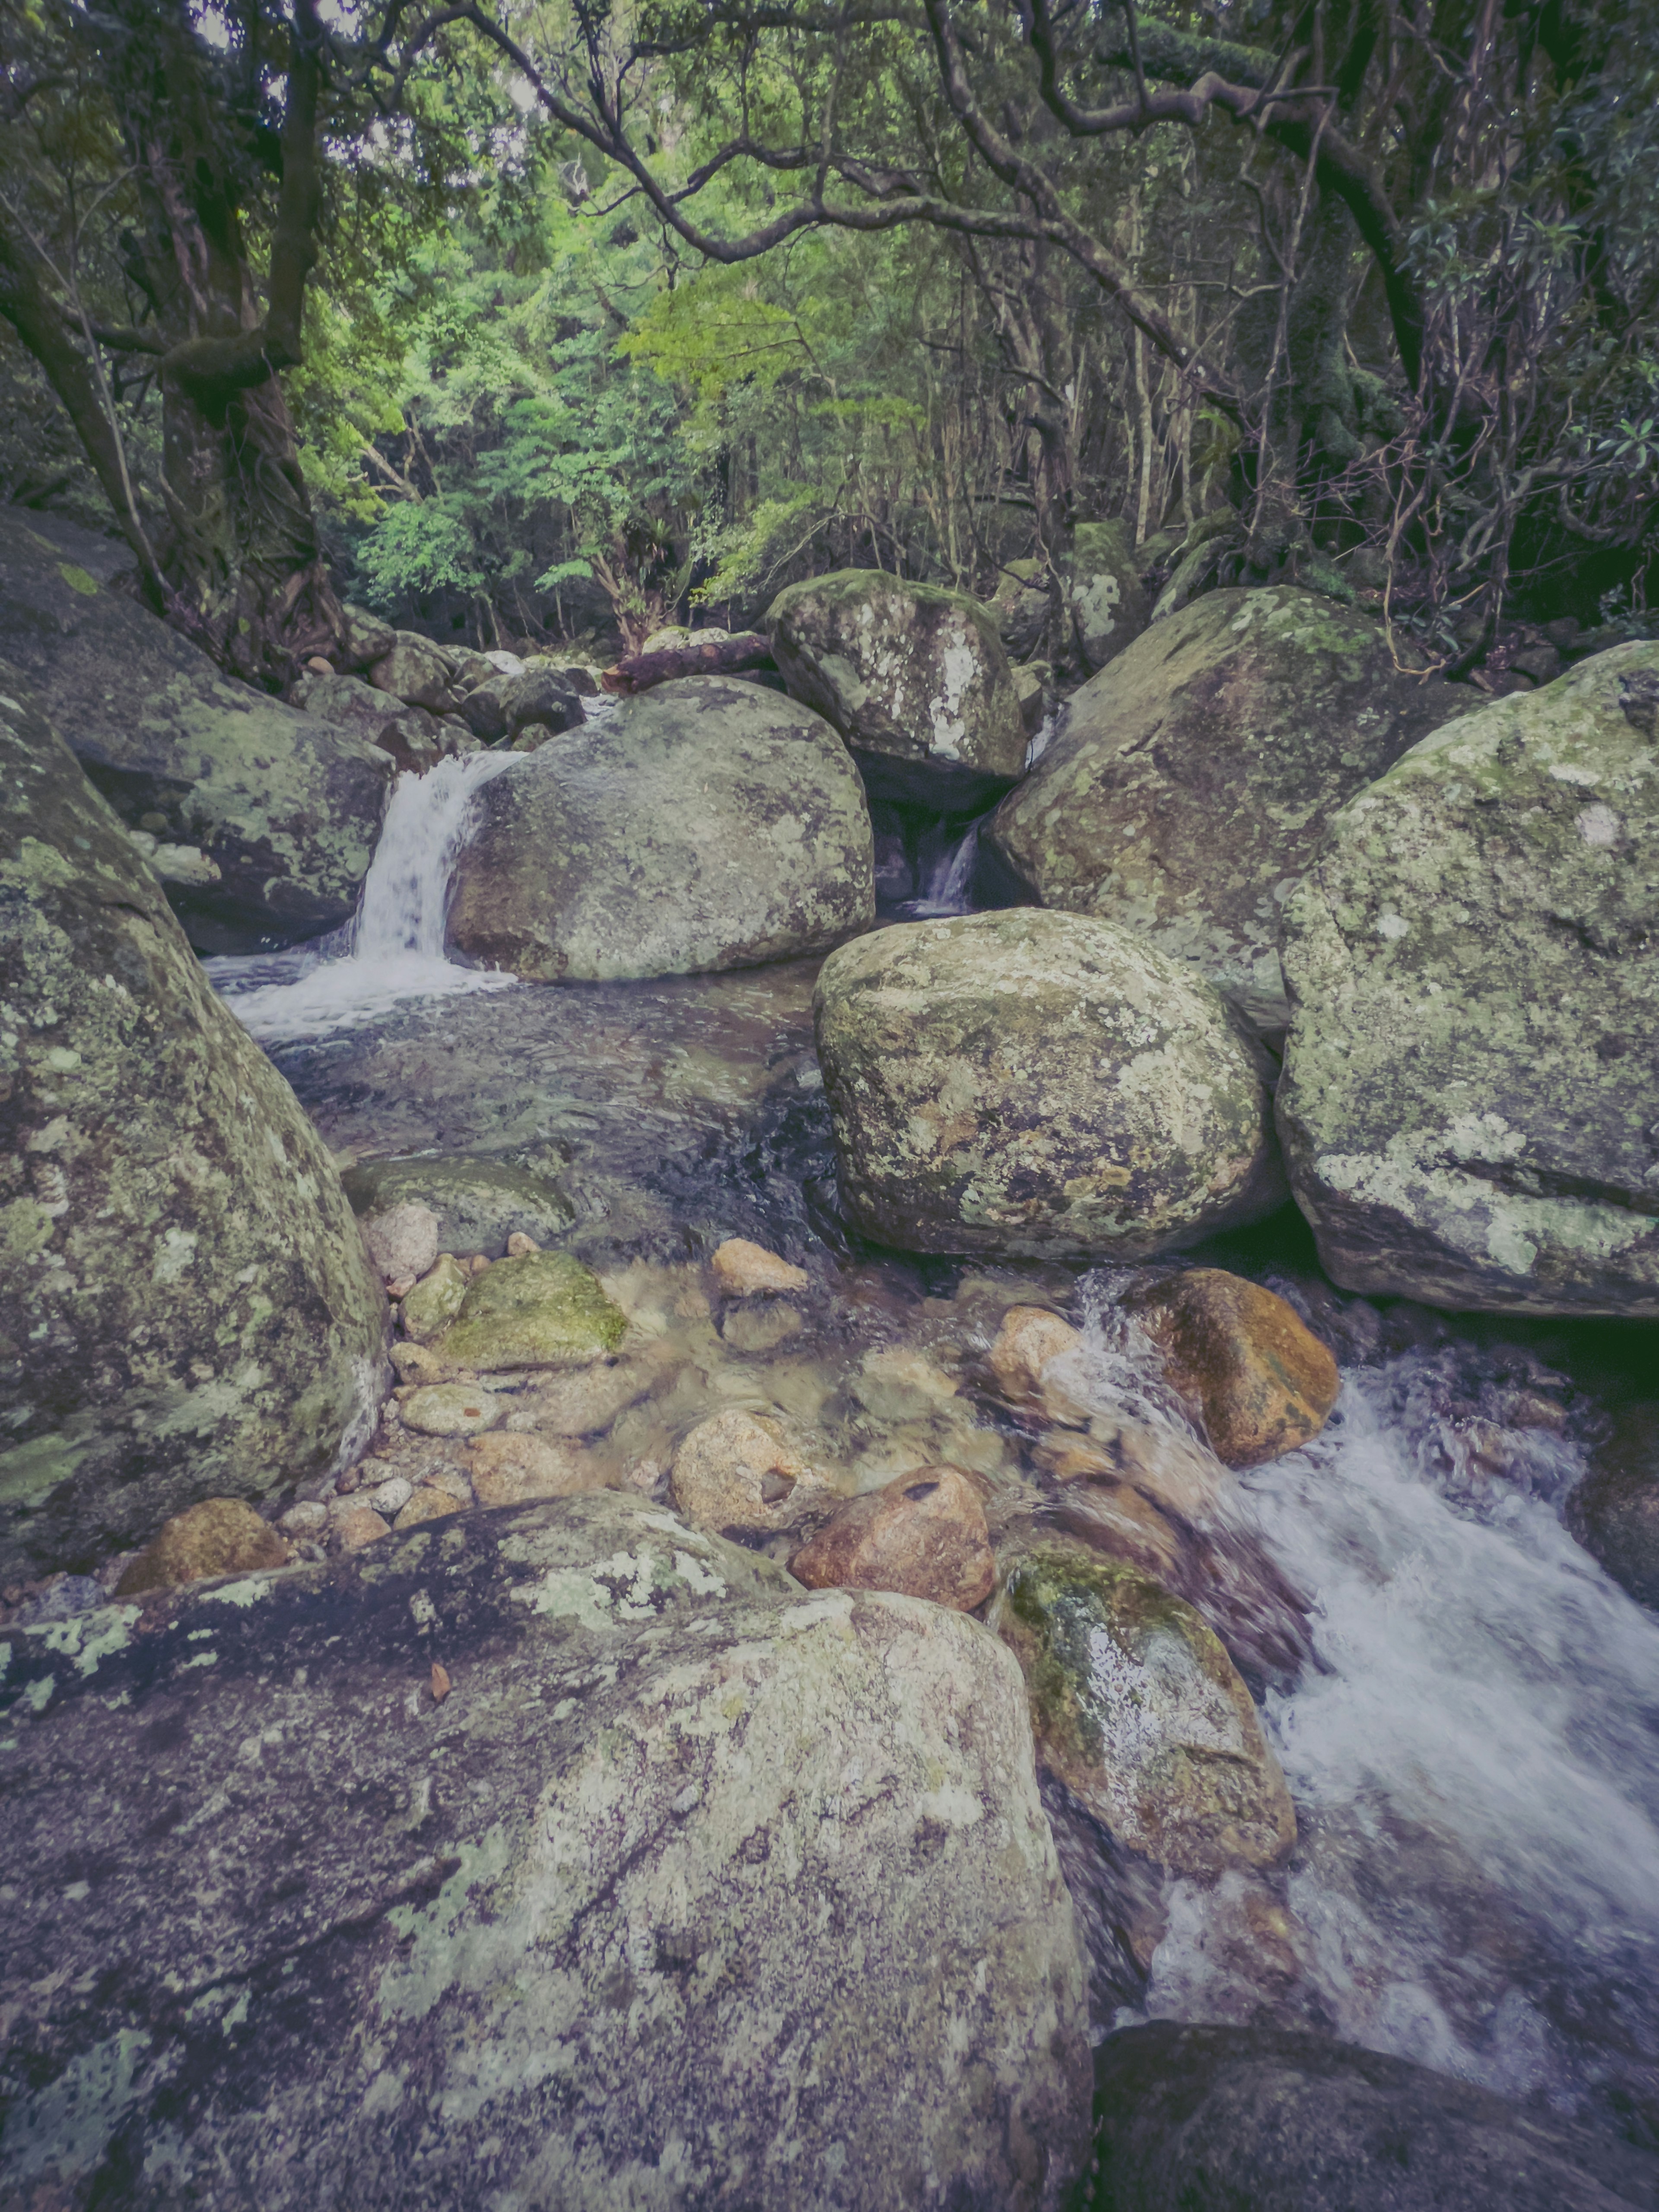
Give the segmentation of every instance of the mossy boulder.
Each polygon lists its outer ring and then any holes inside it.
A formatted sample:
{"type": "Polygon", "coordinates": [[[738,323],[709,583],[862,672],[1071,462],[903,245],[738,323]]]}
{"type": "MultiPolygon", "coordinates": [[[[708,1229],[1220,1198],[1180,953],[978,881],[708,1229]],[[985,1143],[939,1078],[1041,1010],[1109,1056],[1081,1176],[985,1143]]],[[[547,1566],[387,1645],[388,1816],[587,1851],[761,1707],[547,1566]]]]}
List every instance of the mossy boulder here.
{"type": "Polygon", "coordinates": [[[504,1255],[508,1237],[519,1232],[542,1244],[565,1235],[575,1218],[575,1209],[553,1179],[501,1159],[477,1156],[368,1161],[346,1170],[341,1180],[356,1215],[367,1220],[407,1204],[425,1205],[436,1217],[439,1249],[453,1253],[482,1253],[493,1259],[504,1255]]]}
{"type": "Polygon", "coordinates": [[[1096,915],[1133,930],[1219,988],[1258,1029],[1281,1030],[1289,1016],[1279,956],[1283,902],[1310,861],[1333,813],[1410,747],[1465,706],[1467,692],[1398,671],[1380,626],[1309,591],[1288,586],[1214,592],[1139,635],[1072,699],[1058,736],[1029,776],[995,812],[989,842],[1044,906],[1096,915]]]}
{"type": "Polygon", "coordinates": [[[1099,672],[1146,629],[1151,610],[1139,574],[1139,560],[1127,524],[1118,520],[1077,525],[1062,580],[1065,603],[1080,659],[1087,671],[1099,672]]]}
{"type": "Polygon", "coordinates": [[[281,1535],[242,1499],[210,1498],[170,1519],[124,1572],[115,1593],[121,1599],[222,1576],[283,1565],[289,1559],[289,1547],[281,1535]]]}
{"type": "Polygon", "coordinates": [[[27,2204],[118,2203],[124,2212],[255,2205],[265,2212],[476,2212],[486,2206],[661,2212],[750,2206],[801,2212],[1054,2212],[1087,2160],[1090,2098],[1085,1958],[1040,1797],[1019,1668],[992,1634],[967,1616],[887,1593],[803,1592],[780,1567],[614,1491],[428,1521],[342,1558],[10,1632],[0,1671],[9,1748],[0,1815],[9,1985],[21,1990],[1,2062],[8,2190],[27,2204]]]}
{"type": "Polygon", "coordinates": [[[989,1618],[1020,1659],[1029,1689],[1040,1758],[1119,1841],[1179,1872],[1207,1875],[1236,1863],[1264,1867],[1281,1858],[1296,1842],[1295,1813],[1278,1762],[1264,1737],[1250,1696],[1218,1638],[1194,1608],[1126,1563],[1073,1543],[1036,1544],[1010,1564],[989,1618]]]}
{"type": "Polygon", "coordinates": [[[771,692],[735,679],[696,676],[668,683],[624,702],[612,717],[572,730],[481,791],[478,830],[459,860],[449,927],[454,945],[477,961],[542,981],[624,980],[743,968],[826,949],[874,920],[873,847],[867,805],[856,772],[832,729],[817,716],[771,692]]]}
{"type": "Polygon", "coordinates": [[[152,813],[167,817],[161,841],[202,849],[219,876],[169,884],[168,895],[192,945],[204,952],[249,952],[315,936],[349,920],[373,854],[395,768],[390,756],[335,722],[309,716],[225,676],[199,650],[125,594],[100,584],[79,562],[108,555],[109,544],[52,520],[50,538],[13,507],[0,509],[0,650],[33,686],[89,777],[129,829],[152,813]]]}
{"type": "Polygon", "coordinates": [[[1021,908],[892,927],[841,949],[823,967],[813,1002],[818,1049],[830,1103],[843,1206],[863,1234],[900,1250],[1025,1255],[1104,1254],[1139,1260],[1271,1211],[1284,1199],[1262,1069],[1217,995],[1176,963],[1126,932],[1095,920],[1021,908]]]}
{"type": "Polygon", "coordinates": [[[386,1302],[331,1160],[287,1085],[210,990],[156,882],[16,674],[0,663],[0,1581],[86,1562],[149,1539],[170,1516],[206,1497],[252,1498],[328,1470],[367,1435],[383,1389],[386,1302]]]}
{"type": "Polygon", "coordinates": [[[982,803],[1022,773],[1027,742],[1007,657],[992,611],[965,594],[900,580],[879,571],[844,570],[791,586],[771,605],[763,623],[790,695],[826,717],[857,755],[871,789],[879,798],[951,807],[982,803]]]}
{"type": "Polygon", "coordinates": [[[1599,654],[1538,692],[1493,701],[1426,738],[1335,818],[1318,860],[1287,908],[1285,962],[1295,1008],[1278,1109],[1293,1184],[1328,1272],[1343,1286],[1464,1310],[1659,1315],[1659,1143],[1654,1050],[1659,1020],[1659,646],[1637,643],[1599,654]]]}
{"type": "Polygon", "coordinates": [[[419,1344],[434,1338],[459,1316],[471,1279],[451,1252],[441,1252],[433,1267],[414,1285],[401,1302],[400,1316],[405,1334],[419,1344]]]}
{"type": "Polygon", "coordinates": [[[447,1364],[485,1373],[532,1367],[582,1365],[615,1350],[627,1331],[627,1319],[588,1268],[567,1252],[539,1252],[497,1262],[470,1281],[455,1321],[438,1339],[435,1348],[447,1364]]]}

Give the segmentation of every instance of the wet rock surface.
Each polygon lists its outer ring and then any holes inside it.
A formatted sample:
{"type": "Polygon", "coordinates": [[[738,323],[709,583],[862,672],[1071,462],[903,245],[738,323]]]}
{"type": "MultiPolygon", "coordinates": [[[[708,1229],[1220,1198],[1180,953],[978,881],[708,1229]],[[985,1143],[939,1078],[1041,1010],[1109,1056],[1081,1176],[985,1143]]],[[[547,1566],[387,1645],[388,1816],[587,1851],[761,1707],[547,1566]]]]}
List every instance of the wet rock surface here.
{"type": "Polygon", "coordinates": [[[948,807],[981,804],[1021,774],[1027,740],[1006,656],[991,611],[963,594],[898,579],[881,571],[843,570],[787,587],[765,617],[775,657],[791,695],[826,718],[859,756],[872,793],[881,798],[948,807]]]}
{"type": "Polygon", "coordinates": [[[0,652],[22,673],[96,787],[130,828],[148,814],[166,817],[164,841],[201,848],[217,871],[217,880],[173,884],[169,895],[192,945],[209,953],[246,952],[315,937],[349,921],[371,859],[394,769],[391,757],[333,722],[308,716],[226,677],[196,647],[124,594],[104,586],[82,562],[106,564],[111,544],[52,518],[48,538],[13,507],[0,512],[0,652]]]}
{"type": "Polygon", "coordinates": [[[1417,2065],[1311,2034],[1156,2021],[1110,2037],[1097,2054],[1097,2149],[1085,2203],[1090,2212],[1233,2212],[1245,2205],[1279,2212],[1612,2212],[1659,2205],[1659,2158],[1417,2065]]]}
{"type": "Polygon", "coordinates": [[[866,1235],[901,1249],[1023,1256],[1093,1253],[1140,1259],[1272,1211],[1282,1194],[1261,1070],[1215,994],[1144,942],[1100,921],[1022,909],[895,927],[844,948],[824,963],[814,999],[817,1047],[833,1112],[843,1206],[866,1235]]]}
{"type": "Polygon", "coordinates": [[[6,1753],[8,2180],[40,2200],[362,2212],[472,2212],[483,2178],[506,2201],[688,2208],[738,2191],[757,2203],[893,2212],[933,2199],[993,2212],[1055,2204],[1086,2154],[1088,2073],[1079,1940],[1036,1790],[1018,1669],[977,1622],[898,1596],[802,1592],[776,1567],[616,1495],[437,1521],[329,1565],[240,1578],[14,1638],[6,1686],[18,1747],[6,1753]]]}
{"type": "Polygon", "coordinates": [[[1596,1449],[1584,1480],[1568,1503],[1567,1525],[1620,1585],[1641,1604],[1659,1611],[1659,1401],[1645,1401],[1623,1408],[1610,1434],[1596,1449]]]}
{"type": "Polygon", "coordinates": [[[895,1591],[963,1611],[973,1611],[991,1595],[996,1575],[983,1505],[973,1482],[957,1468],[940,1466],[920,1468],[846,1504],[789,1560],[791,1572],[809,1588],[857,1588],[895,1591]]]}
{"type": "Polygon", "coordinates": [[[7,1437],[0,1455],[0,1579],[94,1560],[151,1537],[169,1516],[205,1497],[272,1494],[362,1449],[382,1389],[385,1301],[331,1162],[289,1089],[209,988],[160,888],[14,671],[0,667],[0,994],[8,1009],[0,1054],[0,1126],[5,1138],[0,1199],[0,1391],[7,1437]]]}
{"type": "Polygon", "coordinates": [[[1652,1042],[1659,1031],[1659,945],[1653,926],[1659,875],[1659,763],[1647,687],[1659,684],[1659,647],[1634,644],[1597,655],[1539,692],[1495,701],[1426,738],[1334,819],[1321,856],[1286,909],[1285,962],[1295,1010],[1277,1109],[1292,1182],[1329,1274],[1340,1285],[1467,1310],[1659,1314],[1659,1138],[1655,1134],[1652,1042]]]}
{"type": "Polygon", "coordinates": [[[1265,591],[1217,591],[1144,632],[1070,701],[1059,737],[993,818],[989,842],[1044,906],[1097,915],[1132,930],[1218,988],[1258,1030],[1282,1030],[1289,1014],[1279,958],[1283,901],[1311,860],[1332,814],[1423,736],[1466,708],[1468,693],[1398,672],[1380,626],[1310,592],[1285,586],[1265,591]]]}
{"type": "Polygon", "coordinates": [[[820,951],[874,920],[872,849],[868,810],[857,774],[831,727],[811,712],[738,680],[698,677],[680,679],[623,702],[613,718],[569,732],[482,791],[478,830],[459,860],[449,928],[453,945],[472,960],[544,981],[601,981],[722,970],[820,951]]]}
{"type": "Polygon", "coordinates": [[[1218,1457],[1231,1468],[1251,1467],[1304,1445],[1319,1433],[1336,1401],[1340,1381],[1335,1358],[1287,1303],[1264,1287],[1217,1269],[1191,1269],[1133,1287],[1121,1304],[1158,1348],[1172,1389],[1198,1412],[1218,1457]]]}

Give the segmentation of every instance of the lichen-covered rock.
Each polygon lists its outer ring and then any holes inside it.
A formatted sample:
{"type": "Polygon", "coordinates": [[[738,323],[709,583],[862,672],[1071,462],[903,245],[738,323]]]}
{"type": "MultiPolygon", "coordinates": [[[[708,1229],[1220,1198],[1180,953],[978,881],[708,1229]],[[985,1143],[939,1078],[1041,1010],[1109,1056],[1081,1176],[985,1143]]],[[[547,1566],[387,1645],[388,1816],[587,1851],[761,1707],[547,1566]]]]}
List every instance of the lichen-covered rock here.
{"type": "Polygon", "coordinates": [[[504,1255],[509,1237],[524,1233],[541,1245],[562,1237],[575,1220],[575,1207],[550,1176],[488,1156],[463,1155],[362,1162],[346,1170],[341,1177],[347,1194],[358,1215],[368,1219],[410,1203],[428,1207],[436,1217],[439,1249],[453,1253],[480,1253],[495,1260],[504,1255]]]}
{"type": "Polygon", "coordinates": [[[1610,1435],[1598,1445],[1585,1478],[1568,1502],[1565,1517],[1570,1530],[1637,1601],[1659,1612],[1659,1401],[1649,1400],[1623,1408],[1610,1435]]]}
{"type": "Polygon", "coordinates": [[[1279,957],[1282,908],[1336,809],[1466,702],[1456,688],[1397,672],[1383,632],[1370,619],[1299,587],[1215,592],[1141,635],[1072,699],[1059,735],[1024,783],[1000,806],[989,830],[990,843],[1045,906],[1097,915],[1132,929],[1216,986],[1260,1029],[1281,1029],[1289,1016],[1279,957]]]}
{"type": "Polygon", "coordinates": [[[995,1569],[983,1504],[970,1480],[955,1466],[939,1464],[916,1468],[878,1489],[848,1501],[789,1560],[791,1572],[809,1588],[838,1587],[890,1590],[967,1612],[981,1605],[994,1588],[995,1569]]]}
{"type": "Polygon", "coordinates": [[[0,663],[0,1582],[89,1560],[149,1539],[170,1516],[207,1496],[256,1497],[326,1471],[366,1436],[384,1386],[385,1299],[328,1155],[286,1085],[210,991],[155,881],[14,672],[0,663]]]}
{"type": "Polygon", "coordinates": [[[125,1598],[216,1577],[285,1565],[289,1549],[283,1537],[241,1498],[217,1498],[203,1500],[171,1518],[125,1570],[117,1587],[116,1596],[125,1598]]]}
{"type": "Polygon", "coordinates": [[[1006,652],[991,611],[965,595],[867,570],[844,570],[791,586],[774,602],[765,619],[775,656],[791,695],[827,718],[859,756],[872,791],[884,798],[947,806],[982,802],[1023,772],[1027,742],[1006,652]]]}
{"type": "Polygon", "coordinates": [[[471,1279],[450,1252],[441,1252],[433,1267],[417,1281],[403,1300],[400,1310],[401,1323],[408,1336],[422,1346],[428,1344],[458,1316],[471,1279]]]}
{"type": "Polygon", "coordinates": [[[1091,919],[1022,908],[893,927],[842,948],[823,965],[813,1000],[818,1048],[831,1106],[843,1205],[865,1235],[902,1250],[1032,1255],[1107,1253],[1133,1260],[1192,1243],[1220,1226],[1262,1217],[1283,1200],[1262,1073],[1217,995],[1176,963],[1125,931],[1091,919]]]}
{"type": "Polygon", "coordinates": [[[416,632],[397,631],[392,649],[370,668],[370,682],[376,688],[406,704],[439,712],[453,706],[448,660],[430,641],[416,632]]]}
{"type": "Polygon", "coordinates": [[[1139,558],[1126,525],[1121,520],[1077,525],[1062,580],[1064,600],[1080,657],[1088,670],[1097,672],[1146,629],[1151,610],[1140,579],[1139,558]]]}
{"type": "Polygon", "coordinates": [[[477,2212],[481,2203],[667,2212],[744,2204],[793,2212],[1053,2212],[1086,2158],[1090,2095],[1084,1958],[1036,1784],[1023,1685],[1011,1656],[971,1618],[886,1594],[801,1592],[781,1570],[638,1500],[614,1492],[434,1522],[339,1559],[11,1633],[0,1851],[6,1872],[6,2183],[42,2205],[114,2194],[125,2211],[477,2212]]]}
{"type": "Polygon", "coordinates": [[[1636,643],[1597,655],[1539,692],[1497,700],[1429,737],[1341,812],[1286,916],[1285,968],[1296,1007],[1278,1111],[1293,1183],[1329,1274],[1343,1286],[1463,1310],[1659,1315],[1659,1158],[1653,1048],[1659,1018],[1659,647],[1636,643]]]}
{"type": "Polygon", "coordinates": [[[1251,1468],[1298,1448],[1320,1432],[1335,1403],[1341,1383],[1335,1358],[1285,1301],[1264,1287],[1218,1269],[1197,1268],[1132,1287],[1123,1304],[1163,1356],[1166,1375],[1173,1389],[1200,1414],[1216,1455],[1231,1468],[1251,1468]]]}
{"type": "Polygon", "coordinates": [[[872,831],[862,787],[835,732],[818,717],[769,691],[734,679],[698,676],[673,681],[623,702],[612,718],[574,730],[483,788],[478,830],[459,860],[450,927],[454,945],[477,960],[543,981],[623,980],[741,968],[825,949],[874,920],[872,831]]]}
{"type": "Polygon", "coordinates": [[[393,772],[392,758],[338,725],[309,716],[222,675],[202,652],[125,595],[101,586],[76,558],[78,539],[107,554],[108,544],[52,519],[50,539],[15,507],[0,508],[0,651],[30,684],[94,785],[130,828],[151,813],[167,818],[161,842],[200,848],[219,875],[169,884],[168,896],[192,944],[205,952],[248,952],[314,936],[349,921],[373,854],[393,772]]]}
{"type": "Polygon", "coordinates": [[[990,1618],[1018,1656],[1026,1675],[1041,1759],[1120,1842],[1182,1873],[1212,1873],[1231,1863],[1267,1866],[1284,1856],[1296,1841],[1295,1814],[1279,1764],[1262,1734],[1252,1701],[1219,1640],[1194,1609],[1127,1564],[1068,1543],[1038,1543],[1013,1559],[990,1618]]]}
{"type": "Polygon", "coordinates": [[[499,1261],[471,1279],[456,1318],[434,1346],[449,1364],[488,1373],[535,1367],[580,1365],[615,1350],[627,1330],[627,1321],[588,1268],[565,1252],[538,1252],[499,1261]]]}

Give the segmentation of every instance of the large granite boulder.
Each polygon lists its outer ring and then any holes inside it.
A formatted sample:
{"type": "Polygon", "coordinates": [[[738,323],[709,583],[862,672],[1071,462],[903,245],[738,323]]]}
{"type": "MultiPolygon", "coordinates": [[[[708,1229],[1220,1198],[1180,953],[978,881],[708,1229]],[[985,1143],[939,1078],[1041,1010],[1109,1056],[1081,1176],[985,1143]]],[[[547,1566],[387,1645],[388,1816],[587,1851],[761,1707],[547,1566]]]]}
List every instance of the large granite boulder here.
{"type": "Polygon", "coordinates": [[[246,1575],[13,1635],[0,1842],[6,1870],[7,2183],[35,2203],[119,2203],[125,2212],[477,2212],[484,2204],[660,2212],[740,2204],[794,2212],[1035,2212],[1054,2206],[1087,2155],[1090,2074],[1082,1949],[1036,1788],[1024,1689],[1013,1659],[975,1620],[901,1595],[802,1590],[778,1566],[614,1491],[432,1522],[336,1563],[246,1575]]]}
{"type": "Polygon", "coordinates": [[[1141,634],[1072,699],[1060,732],[1026,780],[997,810],[989,842],[1044,906],[1097,915],[1133,930],[1215,985],[1261,1030],[1282,1029],[1289,1015],[1279,960],[1282,903],[1306,867],[1333,813],[1408,748],[1466,705],[1469,694],[1397,671],[1383,633],[1373,621],[1302,588],[1216,592],[1141,634]]]}
{"type": "Polygon", "coordinates": [[[1284,1199],[1258,1051],[1235,1028],[1220,999],[1181,965],[1127,932],[1092,919],[1018,908],[892,927],[842,948],[823,967],[813,1003],[818,1050],[831,1106],[842,1201],[855,1226],[876,1241],[903,1250],[1022,1255],[1102,1254],[1133,1261],[1194,1242],[1220,1227],[1262,1217],[1284,1199]]]}
{"type": "Polygon", "coordinates": [[[1064,599],[1079,655],[1087,671],[1099,672],[1146,629],[1151,611],[1139,573],[1140,562],[1127,526],[1120,520],[1077,525],[1062,580],[1064,599]]]}
{"type": "Polygon", "coordinates": [[[1596,656],[1539,692],[1493,701],[1423,741],[1335,818],[1321,856],[1286,911],[1285,967],[1295,1010],[1278,1109],[1293,1183],[1328,1273],[1343,1286],[1469,1310],[1659,1315],[1659,1146],[1655,1054],[1659,1010],[1659,646],[1635,643],[1596,656]]]}
{"type": "Polygon", "coordinates": [[[763,623],[789,693],[827,718],[854,751],[874,796],[950,809],[984,804],[1023,772],[1027,741],[1006,651],[991,611],[965,595],[872,571],[847,569],[791,586],[775,600],[763,623]]]}
{"type": "Polygon", "coordinates": [[[192,944],[204,953],[240,953],[310,939],[349,920],[373,854],[395,767],[390,756],[339,724],[305,714],[223,675],[199,650],[81,563],[107,553],[106,543],[53,520],[49,538],[15,509],[0,507],[0,650],[29,681],[88,775],[122,820],[168,843],[201,848],[218,870],[217,879],[169,884],[169,896],[192,944]]]}
{"type": "Polygon", "coordinates": [[[1524,2110],[1471,2083],[1308,2032],[1153,2021],[1110,2035],[1098,2051],[1097,2157],[1083,2203],[1087,2212],[1656,2212],[1659,2205],[1659,2159],[1632,2143],[1559,2118],[1540,2100],[1524,2110]]]}
{"type": "Polygon", "coordinates": [[[672,681],[623,702],[614,716],[567,732],[481,791],[478,828],[459,860],[449,927],[454,945],[475,960],[541,981],[625,980],[742,968],[826,949],[874,920],[873,859],[869,812],[857,775],[833,730],[815,714],[739,679],[699,677],[672,681]]]}
{"type": "Polygon", "coordinates": [[[255,1497],[329,1469],[344,1450],[365,1443],[381,1391],[386,1305],[333,1164],[286,1085],[210,989],[153,876],[13,672],[0,662],[0,1582],[94,1559],[151,1536],[168,1517],[207,1496],[255,1497]]]}

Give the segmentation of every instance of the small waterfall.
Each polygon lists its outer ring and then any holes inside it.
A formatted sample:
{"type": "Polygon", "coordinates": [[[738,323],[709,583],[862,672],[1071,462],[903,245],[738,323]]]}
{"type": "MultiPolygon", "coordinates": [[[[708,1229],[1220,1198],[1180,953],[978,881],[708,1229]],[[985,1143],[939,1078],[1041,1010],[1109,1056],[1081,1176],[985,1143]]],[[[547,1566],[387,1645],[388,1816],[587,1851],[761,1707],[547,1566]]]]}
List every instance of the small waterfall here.
{"type": "Polygon", "coordinates": [[[905,919],[920,920],[959,915],[972,912],[971,884],[977,857],[981,821],[975,821],[954,837],[951,837],[948,817],[924,842],[918,860],[922,887],[918,895],[900,903],[893,911],[905,919]]]}
{"type": "Polygon", "coordinates": [[[472,830],[476,796],[485,784],[517,764],[524,756],[492,750],[447,758],[424,775],[402,774],[394,787],[356,916],[345,928],[310,945],[275,955],[212,958],[203,963],[212,983],[249,1031],[264,1041],[313,1036],[373,1020],[404,999],[504,988],[517,980],[509,975],[455,965],[444,950],[447,908],[455,864],[472,830]]]}

